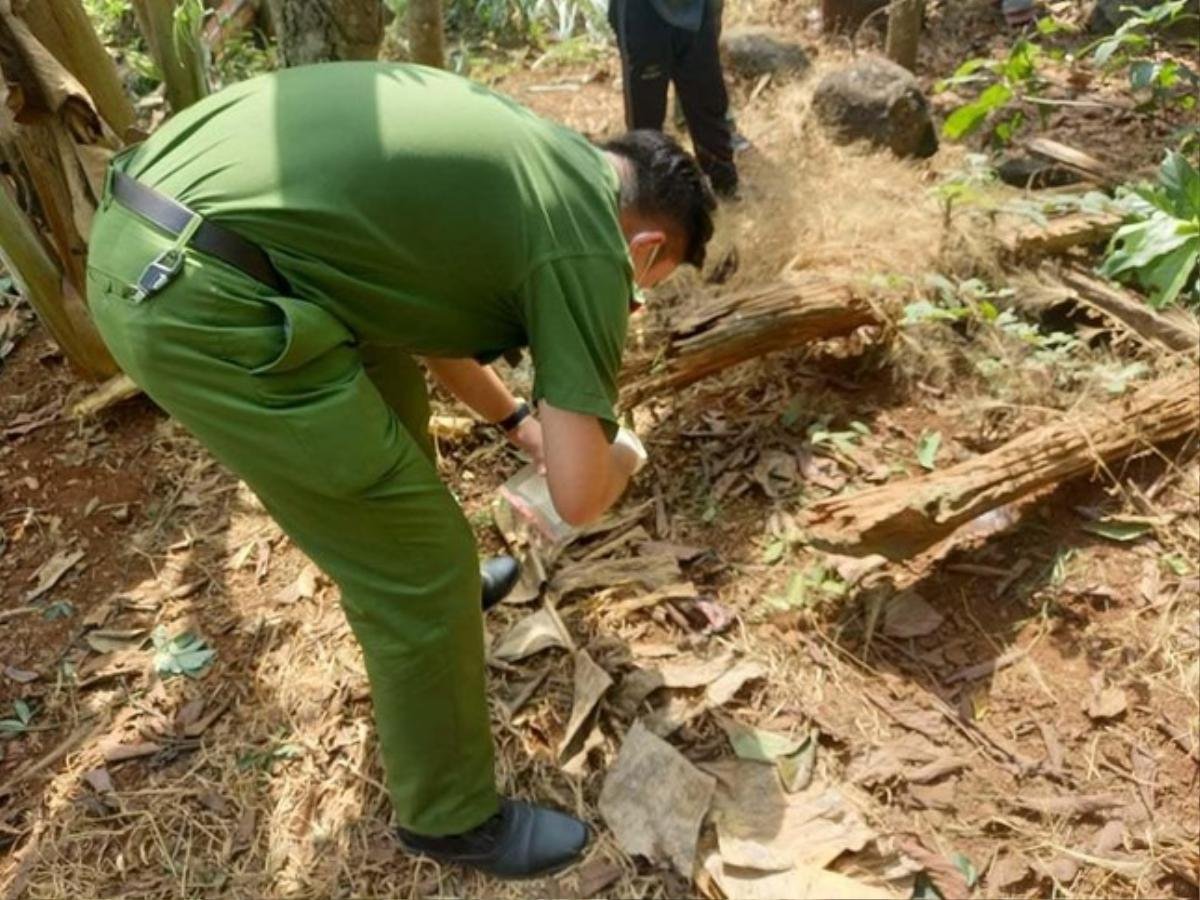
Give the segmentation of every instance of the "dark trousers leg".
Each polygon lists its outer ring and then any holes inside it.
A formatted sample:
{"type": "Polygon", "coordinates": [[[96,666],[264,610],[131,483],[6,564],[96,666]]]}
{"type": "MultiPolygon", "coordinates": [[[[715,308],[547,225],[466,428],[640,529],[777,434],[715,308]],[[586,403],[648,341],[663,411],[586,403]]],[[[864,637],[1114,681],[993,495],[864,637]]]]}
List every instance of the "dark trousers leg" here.
{"type": "Polygon", "coordinates": [[[700,30],[694,34],[680,29],[673,29],[674,45],[673,78],[692,140],[697,159],[718,193],[731,194],[737,189],[738,177],[733,159],[732,126],[728,118],[729,102],[719,55],[720,5],[709,3],[700,30]]]}
{"type": "Polygon", "coordinates": [[[672,29],[654,10],[648,0],[610,0],[609,20],[616,35],[622,61],[626,122],[627,128],[662,130],[666,114],[667,92],[672,70],[672,29]]]}

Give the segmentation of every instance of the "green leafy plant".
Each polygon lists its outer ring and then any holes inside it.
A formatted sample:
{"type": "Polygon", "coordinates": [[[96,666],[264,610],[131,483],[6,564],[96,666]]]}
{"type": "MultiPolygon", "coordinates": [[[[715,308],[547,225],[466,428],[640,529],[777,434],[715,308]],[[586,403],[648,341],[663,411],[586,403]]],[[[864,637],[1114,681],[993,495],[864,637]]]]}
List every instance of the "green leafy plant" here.
{"type": "Polygon", "coordinates": [[[949,78],[936,83],[934,90],[940,92],[956,86],[991,82],[975,99],[954,109],[944,122],[942,132],[948,140],[962,140],[978,131],[989,122],[994,122],[994,136],[999,143],[1008,144],[1026,121],[1022,110],[1012,110],[1004,117],[1003,112],[1017,101],[1034,98],[1040,94],[1045,81],[1038,75],[1038,64],[1044,52],[1039,45],[1023,38],[1015,42],[1004,60],[976,58],[964,62],[949,78]]]}
{"type": "Polygon", "coordinates": [[[837,598],[845,596],[848,589],[846,584],[836,573],[820,563],[815,563],[803,571],[793,574],[783,595],[770,596],[766,598],[766,605],[773,610],[783,611],[809,608],[828,598],[837,598]]]}
{"type": "Polygon", "coordinates": [[[1161,35],[1172,27],[1193,22],[1198,17],[1187,9],[1190,0],[1168,0],[1150,8],[1126,7],[1130,15],[1113,33],[1093,43],[1084,52],[1091,51],[1092,63],[1108,72],[1127,67],[1130,86],[1135,92],[1150,92],[1153,102],[1171,98],[1185,108],[1193,108],[1196,103],[1194,91],[1200,84],[1200,75],[1177,59],[1160,57],[1161,35]],[[1182,87],[1182,92],[1173,90],[1182,87]]]}
{"type": "Polygon", "coordinates": [[[156,650],[154,661],[155,670],[164,675],[184,675],[194,678],[199,677],[215,657],[216,653],[198,636],[186,632],[171,639],[163,626],[158,626],[151,637],[156,650]]]}
{"type": "Polygon", "coordinates": [[[919,464],[928,471],[933,471],[936,466],[936,457],[941,445],[942,437],[940,432],[934,431],[924,431],[917,442],[916,456],[919,464]]]}
{"type": "Polygon", "coordinates": [[[1100,274],[1121,281],[1132,281],[1147,291],[1151,306],[1162,308],[1182,299],[1190,305],[1200,306],[1200,288],[1197,284],[1197,271],[1200,260],[1200,174],[1181,153],[1169,152],[1160,168],[1157,185],[1122,189],[1119,198],[1128,220],[1113,236],[1105,259],[1099,270],[1100,274]]]}
{"type": "Polygon", "coordinates": [[[25,701],[17,698],[13,703],[14,717],[0,720],[0,734],[18,735],[28,730],[33,717],[33,712],[25,701]]]}

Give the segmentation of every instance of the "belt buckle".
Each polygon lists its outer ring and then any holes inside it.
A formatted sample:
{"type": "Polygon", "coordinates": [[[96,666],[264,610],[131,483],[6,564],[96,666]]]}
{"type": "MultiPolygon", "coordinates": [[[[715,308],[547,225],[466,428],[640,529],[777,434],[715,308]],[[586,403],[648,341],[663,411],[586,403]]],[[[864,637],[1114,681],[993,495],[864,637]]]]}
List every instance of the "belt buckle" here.
{"type": "Polygon", "coordinates": [[[180,270],[184,260],[183,249],[171,248],[162,253],[148,264],[139,277],[132,298],[133,302],[140,303],[157,293],[167,286],[180,270]]]}

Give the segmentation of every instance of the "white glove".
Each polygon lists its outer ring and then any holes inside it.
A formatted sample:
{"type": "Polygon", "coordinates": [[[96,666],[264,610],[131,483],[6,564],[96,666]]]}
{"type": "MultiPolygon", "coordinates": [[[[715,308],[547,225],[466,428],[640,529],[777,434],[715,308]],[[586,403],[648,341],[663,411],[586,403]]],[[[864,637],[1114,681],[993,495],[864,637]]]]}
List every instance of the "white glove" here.
{"type": "Polygon", "coordinates": [[[635,433],[621,426],[613,443],[621,445],[633,452],[637,460],[632,474],[637,474],[646,464],[649,457],[642,442],[635,433]]]}

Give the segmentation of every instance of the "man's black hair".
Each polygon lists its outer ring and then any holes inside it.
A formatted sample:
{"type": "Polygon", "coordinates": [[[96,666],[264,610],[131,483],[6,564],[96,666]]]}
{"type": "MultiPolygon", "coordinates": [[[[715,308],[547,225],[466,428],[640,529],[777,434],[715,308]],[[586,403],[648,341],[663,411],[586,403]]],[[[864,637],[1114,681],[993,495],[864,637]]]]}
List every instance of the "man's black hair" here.
{"type": "Polygon", "coordinates": [[[621,203],[651,217],[662,217],[680,228],[684,238],[683,261],[700,269],[704,264],[707,244],[713,235],[712,213],[716,207],[716,201],[698,164],[673,138],[661,132],[652,130],[635,130],[601,144],[601,148],[631,161],[636,177],[635,185],[622,185],[621,203]]]}

